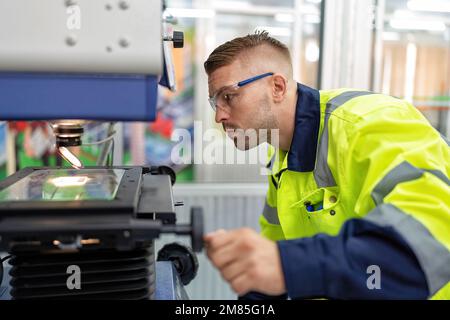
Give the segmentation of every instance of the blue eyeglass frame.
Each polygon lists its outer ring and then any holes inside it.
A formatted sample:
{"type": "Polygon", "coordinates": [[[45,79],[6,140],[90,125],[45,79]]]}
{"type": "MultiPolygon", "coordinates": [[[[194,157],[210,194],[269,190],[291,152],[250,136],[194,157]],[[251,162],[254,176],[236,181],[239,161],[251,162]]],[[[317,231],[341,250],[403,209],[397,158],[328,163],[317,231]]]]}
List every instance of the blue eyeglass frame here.
{"type": "MultiPolygon", "coordinates": [[[[273,72],[268,72],[250,78],[245,80],[243,80],[235,84],[225,87],[234,87],[239,88],[255,81],[274,74],[273,72]]],[[[217,95],[223,91],[223,87],[212,97],[208,98],[208,100],[215,113],[216,111],[216,105],[217,95]]]]}

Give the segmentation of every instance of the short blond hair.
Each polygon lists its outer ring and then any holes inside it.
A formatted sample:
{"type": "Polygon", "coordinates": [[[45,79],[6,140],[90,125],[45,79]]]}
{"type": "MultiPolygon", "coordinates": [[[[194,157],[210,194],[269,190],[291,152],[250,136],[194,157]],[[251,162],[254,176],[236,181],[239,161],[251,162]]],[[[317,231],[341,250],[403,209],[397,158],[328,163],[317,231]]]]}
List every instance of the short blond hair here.
{"type": "Polygon", "coordinates": [[[209,75],[219,68],[231,64],[236,59],[238,55],[248,50],[259,46],[266,45],[274,49],[278,52],[292,65],[290,52],[287,46],[278,40],[269,36],[268,31],[261,31],[241,37],[238,37],[219,46],[212,52],[204,63],[204,68],[207,74],[209,75]]]}

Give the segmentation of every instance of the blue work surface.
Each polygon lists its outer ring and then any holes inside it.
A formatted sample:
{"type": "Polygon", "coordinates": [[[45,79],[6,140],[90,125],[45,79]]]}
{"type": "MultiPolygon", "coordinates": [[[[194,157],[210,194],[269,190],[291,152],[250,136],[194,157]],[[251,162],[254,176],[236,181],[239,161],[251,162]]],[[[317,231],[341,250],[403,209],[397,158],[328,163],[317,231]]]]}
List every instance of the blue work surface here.
{"type": "MultiPolygon", "coordinates": [[[[157,261],[156,264],[156,281],[155,300],[187,300],[188,297],[173,266],[172,262],[168,261],[157,261]]],[[[11,267],[6,263],[4,263],[4,272],[2,284],[0,288],[0,300],[10,300],[11,298],[9,291],[9,283],[11,278],[9,272],[11,267]]]]}
{"type": "Polygon", "coordinates": [[[155,300],[185,300],[189,299],[186,293],[179,277],[172,262],[168,261],[157,261],[156,264],[156,283],[155,300]]]}
{"type": "Polygon", "coordinates": [[[158,81],[157,76],[125,75],[94,75],[72,74],[44,74],[4,73],[0,73],[0,120],[39,120],[62,119],[78,119],[116,121],[153,121],[156,117],[156,112],[158,81]]]}
{"type": "Polygon", "coordinates": [[[3,277],[0,288],[0,300],[10,300],[11,298],[10,294],[9,293],[9,283],[11,278],[9,274],[9,272],[11,268],[6,261],[3,264],[3,277]]]}

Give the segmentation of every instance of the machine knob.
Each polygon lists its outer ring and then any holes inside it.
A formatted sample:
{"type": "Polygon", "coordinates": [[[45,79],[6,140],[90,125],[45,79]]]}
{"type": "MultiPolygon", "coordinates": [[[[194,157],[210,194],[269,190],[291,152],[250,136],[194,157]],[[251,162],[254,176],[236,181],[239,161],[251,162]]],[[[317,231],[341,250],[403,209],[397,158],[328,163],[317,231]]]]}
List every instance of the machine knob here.
{"type": "Polygon", "coordinates": [[[173,44],[174,48],[183,48],[184,44],[184,33],[180,31],[175,31],[174,30],[172,38],[171,36],[166,36],[162,39],[165,41],[173,41],[173,44]]]}
{"type": "Polygon", "coordinates": [[[203,216],[203,209],[200,207],[192,207],[190,212],[191,224],[177,224],[179,225],[171,224],[167,224],[162,226],[161,233],[173,233],[179,235],[186,235],[190,236],[191,240],[192,248],[195,252],[201,252],[203,247],[203,231],[204,227],[203,216]]]}
{"type": "Polygon", "coordinates": [[[171,261],[173,264],[180,277],[180,279],[183,285],[187,285],[194,279],[197,274],[199,266],[198,260],[196,254],[188,247],[179,243],[172,243],[164,246],[158,253],[157,261],[171,261]]]}
{"type": "Polygon", "coordinates": [[[191,239],[192,247],[195,252],[201,252],[203,245],[204,226],[203,215],[203,209],[200,207],[192,207],[191,210],[190,214],[191,222],[191,239]]]}
{"type": "Polygon", "coordinates": [[[183,48],[184,46],[184,33],[179,31],[174,31],[173,34],[173,42],[174,48],[183,48]]]}

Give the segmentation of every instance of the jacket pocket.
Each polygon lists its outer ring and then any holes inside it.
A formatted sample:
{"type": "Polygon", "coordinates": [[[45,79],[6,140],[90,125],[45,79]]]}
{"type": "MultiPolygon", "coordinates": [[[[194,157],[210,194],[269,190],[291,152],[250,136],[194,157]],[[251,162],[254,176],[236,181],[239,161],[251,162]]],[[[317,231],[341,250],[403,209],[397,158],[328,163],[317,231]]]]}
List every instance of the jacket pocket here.
{"type": "Polygon", "coordinates": [[[305,225],[302,227],[307,228],[306,233],[313,235],[319,233],[325,233],[331,235],[337,235],[346,218],[341,209],[339,187],[334,187],[320,188],[315,190],[307,195],[299,201],[293,204],[291,208],[295,210],[299,210],[303,221],[305,225]]]}

